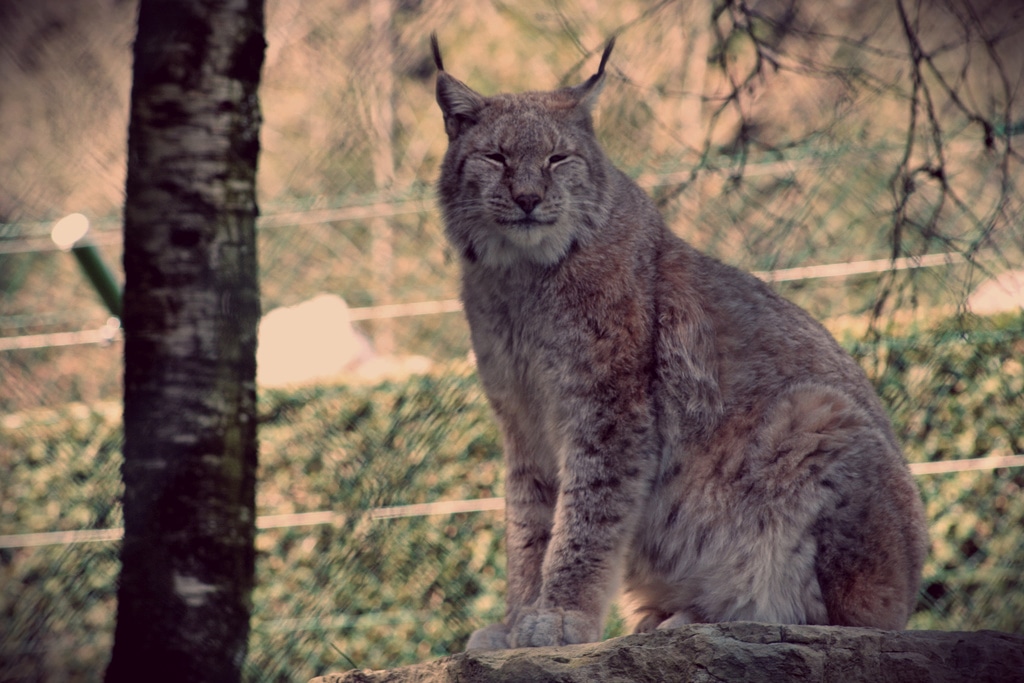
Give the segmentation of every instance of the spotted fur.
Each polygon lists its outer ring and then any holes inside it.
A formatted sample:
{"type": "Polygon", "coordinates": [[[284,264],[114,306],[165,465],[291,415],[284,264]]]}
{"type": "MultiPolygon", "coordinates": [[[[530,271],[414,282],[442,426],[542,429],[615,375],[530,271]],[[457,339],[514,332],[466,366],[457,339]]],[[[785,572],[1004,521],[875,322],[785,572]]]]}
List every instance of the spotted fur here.
{"type": "Polygon", "coordinates": [[[599,640],[609,604],[621,587],[638,631],[702,621],[748,620],[903,628],[912,610],[927,542],[922,505],[884,410],[861,369],[811,317],[752,276],[700,254],[668,230],[651,200],[606,158],[594,134],[590,112],[604,83],[610,42],[596,74],[575,88],[484,97],[445,72],[435,38],[431,40],[438,72],[437,93],[449,142],[437,187],[448,238],[461,259],[463,299],[481,379],[503,433],[506,465],[507,614],[504,621],[473,633],[468,648],[558,645],[599,640]]]}

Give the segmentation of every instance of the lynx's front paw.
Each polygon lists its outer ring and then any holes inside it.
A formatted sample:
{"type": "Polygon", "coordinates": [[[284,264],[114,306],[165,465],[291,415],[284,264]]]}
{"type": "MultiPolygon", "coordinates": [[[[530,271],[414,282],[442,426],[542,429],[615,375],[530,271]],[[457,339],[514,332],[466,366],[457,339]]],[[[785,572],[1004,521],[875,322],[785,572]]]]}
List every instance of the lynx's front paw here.
{"type": "Polygon", "coordinates": [[[502,623],[497,623],[477,630],[472,633],[466,646],[466,650],[486,650],[509,649],[508,639],[509,631],[507,624],[502,623]]]}
{"type": "Polygon", "coordinates": [[[508,635],[509,646],[513,648],[552,646],[593,642],[600,639],[601,627],[599,619],[580,611],[566,610],[559,608],[523,608],[508,635]]]}

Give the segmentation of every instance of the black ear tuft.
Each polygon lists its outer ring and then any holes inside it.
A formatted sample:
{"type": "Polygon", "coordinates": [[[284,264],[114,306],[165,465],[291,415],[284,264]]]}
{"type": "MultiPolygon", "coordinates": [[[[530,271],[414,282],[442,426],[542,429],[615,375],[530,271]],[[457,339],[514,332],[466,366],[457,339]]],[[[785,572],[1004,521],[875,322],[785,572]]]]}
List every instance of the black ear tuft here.
{"type": "Polygon", "coordinates": [[[597,72],[585,81],[580,87],[583,92],[587,92],[594,88],[602,83],[606,65],[608,61],[617,37],[613,35],[609,40],[603,52],[597,72]]]}
{"type": "MultiPolygon", "coordinates": [[[[444,68],[437,38],[436,32],[431,32],[430,37],[430,43],[434,61],[436,66],[439,71],[444,71],[444,68]]],[[[602,68],[603,66],[603,60],[602,62],[602,68]]]]}
{"type": "Polygon", "coordinates": [[[475,124],[478,120],[479,114],[486,104],[485,99],[463,83],[449,74],[444,69],[436,34],[431,32],[430,39],[433,57],[438,70],[436,85],[436,98],[444,117],[446,131],[450,140],[454,140],[467,128],[475,124]]]}
{"type": "MultiPolygon", "coordinates": [[[[602,76],[604,72],[606,64],[615,45],[616,37],[614,34],[609,40],[603,52],[600,62],[597,74],[595,75],[598,77],[602,76]]],[[[439,56],[437,58],[439,61],[439,56]]]]}
{"type": "Polygon", "coordinates": [[[576,98],[578,104],[584,111],[588,112],[592,110],[604,83],[606,66],[617,39],[613,34],[604,49],[597,72],[579,85],[566,89],[566,92],[576,98]]]}

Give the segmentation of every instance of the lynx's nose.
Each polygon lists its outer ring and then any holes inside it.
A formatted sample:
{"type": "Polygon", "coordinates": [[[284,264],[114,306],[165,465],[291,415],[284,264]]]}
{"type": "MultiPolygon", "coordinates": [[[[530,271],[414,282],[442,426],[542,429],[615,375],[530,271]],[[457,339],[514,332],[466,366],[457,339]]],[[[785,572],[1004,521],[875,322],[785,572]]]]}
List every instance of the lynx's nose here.
{"type": "Polygon", "coordinates": [[[543,199],[537,194],[525,194],[514,197],[514,200],[519,207],[523,210],[525,214],[529,215],[533,210],[543,199]]]}

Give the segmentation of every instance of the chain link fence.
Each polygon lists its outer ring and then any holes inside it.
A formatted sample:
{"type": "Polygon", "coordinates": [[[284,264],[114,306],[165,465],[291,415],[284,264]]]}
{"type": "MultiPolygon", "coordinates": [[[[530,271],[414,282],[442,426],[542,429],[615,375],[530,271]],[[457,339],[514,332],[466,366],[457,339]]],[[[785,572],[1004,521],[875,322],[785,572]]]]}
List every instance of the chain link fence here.
{"type": "MultiPolygon", "coordinates": [[[[445,144],[425,36],[437,29],[448,70],[480,91],[545,89],[587,78],[608,35],[619,36],[597,115],[598,133],[613,159],[653,194],[671,227],[698,247],[761,276],[823,321],[864,366],[890,409],[925,498],[934,542],[911,628],[1024,630],[1024,466],[1024,323],[1010,274],[1024,262],[1019,107],[1024,19],[1005,3],[954,2],[794,3],[768,2],[483,2],[268,0],[258,234],[264,313],[329,294],[342,296],[363,350],[329,380],[261,390],[258,567],[247,678],[290,681],[345,667],[392,667],[460,650],[470,630],[502,616],[504,583],[501,443],[468,358],[468,330],[456,306],[458,270],[444,240],[431,189],[445,144]]],[[[120,278],[120,222],[134,2],[40,0],[0,5],[0,78],[17,97],[0,98],[0,355],[0,630],[0,681],[99,680],[112,643],[120,527],[120,337],[115,322],[74,261],[49,238],[55,220],[72,211],[90,216],[90,240],[120,278]]],[[[612,618],[607,634],[621,633],[622,620],[612,618]]]]}

